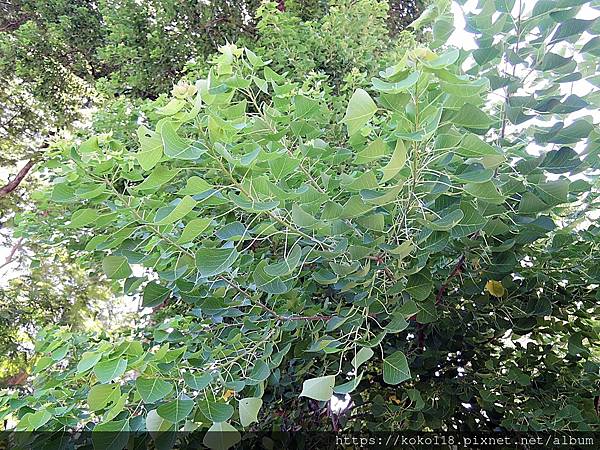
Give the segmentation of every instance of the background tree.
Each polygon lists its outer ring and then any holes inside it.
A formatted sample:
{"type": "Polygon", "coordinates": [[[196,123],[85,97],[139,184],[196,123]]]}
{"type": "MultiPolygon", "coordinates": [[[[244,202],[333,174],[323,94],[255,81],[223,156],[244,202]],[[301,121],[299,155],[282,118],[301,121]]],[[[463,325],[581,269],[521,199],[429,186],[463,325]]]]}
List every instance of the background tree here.
{"type": "Polygon", "coordinates": [[[115,300],[113,305],[107,301],[113,300],[113,293],[106,283],[89,275],[87,271],[74,263],[71,258],[60,252],[48,255],[39,252],[34,263],[29,265],[30,270],[25,274],[10,281],[0,292],[0,375],[3,384],[12,385],[8,375],[14,376],[20,373],[25,374],[23,378],[15,377],[23,383],[26,379],[36,335],[43,328],[52,324],[68,325],[77,330],[88,330],[96,328],[98,323],[102,323],[108,328],[115,328],[115,324],[119,321],[112,311],[120,303],[115,300]]]}

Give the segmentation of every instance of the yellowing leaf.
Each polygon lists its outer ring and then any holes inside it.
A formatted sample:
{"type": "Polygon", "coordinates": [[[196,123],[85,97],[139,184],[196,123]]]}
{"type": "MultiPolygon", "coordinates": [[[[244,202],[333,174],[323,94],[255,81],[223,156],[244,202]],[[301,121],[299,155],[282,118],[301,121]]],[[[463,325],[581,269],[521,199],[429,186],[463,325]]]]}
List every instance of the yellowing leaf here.
{"type": "Polygon", "coordinates": [[[236,392],[230,389],[228,390],[226,390],[223,395],[223,399],[226,400],[233,396],[235,393],[236,392]]]}
{"type": "Polygon", "coordinates": [[[400,405],[401,404],[401,400],[397,398],[397,396],[395,395],[393,395],[389,397],[389,400],[396,404],[396,405],[400,405]]]}
{"type": "Polygon", "coordinates": [[[495,297],[501,297],[505,294],[506,290],[505,289],[500,281],[490,280],[486,283],[485,288],[485,290],[495,297]]]}

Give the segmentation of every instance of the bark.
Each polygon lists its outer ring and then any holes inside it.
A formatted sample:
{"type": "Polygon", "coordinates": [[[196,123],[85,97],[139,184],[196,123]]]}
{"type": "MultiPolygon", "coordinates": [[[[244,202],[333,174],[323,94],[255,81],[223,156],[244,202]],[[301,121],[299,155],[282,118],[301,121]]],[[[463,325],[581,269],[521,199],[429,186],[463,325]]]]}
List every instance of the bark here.
{"type": "Polygon", "coordinates": [[[13,262],[15,258],[17,251],[21,250],[23,241],[23,240],[22,236],[15,244],[12,248],[9,254],[6,258],[4,262],[0,265],[0,269],[2,269],[13,262]]]}
{"type": "Polygon", "coordinates": [[[18,187],[22,181],[27,175],[36,162],[34,159],[30,159],[22,169],[18,172],[16,176],[5,185],[0,188],[0,198],[6,197],[18,187]]]}

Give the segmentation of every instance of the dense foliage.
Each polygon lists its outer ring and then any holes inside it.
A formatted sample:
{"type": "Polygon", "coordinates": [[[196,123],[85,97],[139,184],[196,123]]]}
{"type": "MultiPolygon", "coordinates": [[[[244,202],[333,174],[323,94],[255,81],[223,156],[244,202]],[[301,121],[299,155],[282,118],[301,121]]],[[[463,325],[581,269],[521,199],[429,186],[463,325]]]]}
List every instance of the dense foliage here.
{"type": "Polygon", "coordinates": [[[589,1],[482,2],[466,21],[478,44],[475,51],[439,47],[451,29],[445,15],[432,24],[434,49],[420,47],[404,52],[365,87],[346,94],[282,73],[282,60],[265,45],[255,52],[231,44],[220,47],[204,79],[175,85],[168,100],[157,105],[137,131],[137,145],[126,144],[108,134],[92,135],[82,142],[60,141],[53,144],[42,176],[49,186],[38,193],[38,205],[49,213],[42,222],[34,213],[20,213],[18,234],[68,249],[95,277],[104,275],[127,293],[139,293],[143,306],[154,309],[153,322],[115,336],[79,332],[63,327],[48,328],[39,335],[33,392],[9,392],[0,399],[0,416],[15,415],[17,430],[93,427],[97,430],[252,429],[368,429],[423,430],[585,430],[597,428],[600,364],[598,342],[598,182],[600,139],[592,112],[598,108],[598,21],[581,17],[599,12],[589,1]],[[346,410],[332,412],[327,402],[335,395],[353,400],[346,410]]]}
{"type": "MultiPolygon", "coordinates": [[[[281,1],[266,14],[255,14],[261,2],[257,0],[182,1],[160,0],[139,2],[134,0],[70,1],[9,0],[0,4],[0,127],[0,160],[15,161],[24,156],[30,156],[49,133],[57,133],[81,116],[81,109],[98,103],[98,95],[123,95],[131,99],[155,98],[167,90],[184,73],[186,65],[194,61],[202,63],[221,45],[243,39],[246,45],[254,47],[257,33],[272,44],[281,35],[281,41],[274,44],[273,51],[287,51],[287,55],[276,59],[283,62],[301,50],[302,40],[291,42],[282,38],[289,32],[304,33],[302,29],[331,10],[336,21],[345,20],[343,14],[350,14],[354,22],[371,23],[370,13],[378,11],[375,17],[383,26],[357,36],[355,32],[343,40],[350,49],[359,49],[362,38],[381,40],[387,37],[386,20],[395,34],[404,29],[423,7],[421,2],[392,2],[393,15],[386,15],[387,0],[281,1]],[[256,27],[256,19],[273,25],[280,20],[293,20],[299,29],[256,27]]],[[[353,29],[349,24],[331,23],[333,31],[348,32],[353,29]]],[[[336,62],[349,56],[347,52],[333,57],[336,62]]],[[[329,37],[329,42],[340,42],[334,40],[335,34],[329,37]]],[[[322,64],[316,69],[323,70],[328,67],[322,64]]]]}
{"type": "MultiPolygon", "coordinates": [[[[302,61],[308,70],[295,72],[294,78],[319,89],[326,97],[335,89],[345,95],[337,98],[339,108],[357,85],[366,84],[367,76],[374,73],[396,48],[415,39],[391,40],[385,28],[386,21],[397,28],[422,5],[406,4],[388,17],[386,2],[381,0],[341,1],[286,1],[285,5],[265,2],[257,13],[258,2],[134,2],[117,0],[108,2],[63,2],[13,1],[0,4],[0,160],[0,178],[9,182],[0,189],[0,245],[9,249],[7,261],[0,261],[0,277],[21,273],[10,287],[0,282],[0,316],[5,317],[7,326],[1,340],[10,344],[0,355],[0,365],[15,373],[28,364],[31,351],[20,352],[19,364],[15,364],[14,348],[28,349],[31,345],[19,328],[9,330],[17,312],[28,310],[36,313],[19,315],[32,332],[47,323],[65,323],[51,302],[37,300],[54,296],[43,283],[42,292],[32,286],[41,286],[35,280],[53,279],[55,286],[80,286],[75,255],[59,251],[61,247],[38,247],[35,238],[25,240],[13,237],[12,230],[16,211],[39,210],[42,218],[49,214],[31,193],[37,189],[37,179],[31,174],[47,156],[48,142],[90,132],[108,134],[129,147],[137,142],[135,132],[142,121],[156,122],[160,117],[154,111],[169,101],[165,93],[182,74],[194,81],[206,73],[210,56],[220,44],[239,39],[252,48],[269,53],[274,65],[291,70],[293,61],[302,61]],[[308,54],[305,45],[327,36],[329,44],[335,41],[312,25],[317,19],[330,29],[334,27],[339,36],[348,35],[344,40],[347,51],[329,54],[326,61],[313,56],[325,48],[321,43],[308,54]],[[51,264],[42,264],[33,271],[33,265],[41,255],[46,260],[60,260],[59,277],[51,264]],[[374,24],[369,14],[375,9],[379,12],[374,26],[355,33],[354,22],[374,24]],[[370,55],[368,64],[350,56],[366,44],[370,55]],[[14,296],[17,286],[31,286],[14,296]],[[339,69],[334,77],[328,70],[330,66],[339,69]],[[351,13],[353,21],[347,20],[346,15],[351,13]],[[347,63],[346,59],[353,61],[356,67],[347,63]]],[[[88,280],[91,289],[106,290],[105,279],[88,280]]],[[[39,235],[47,235],[52,229],[45,227],[39,235]]],[[[84,309],[95,302],[92,297],[84,309]]],[[[94,310],[85,313],[94,317],[94,310]]]]}

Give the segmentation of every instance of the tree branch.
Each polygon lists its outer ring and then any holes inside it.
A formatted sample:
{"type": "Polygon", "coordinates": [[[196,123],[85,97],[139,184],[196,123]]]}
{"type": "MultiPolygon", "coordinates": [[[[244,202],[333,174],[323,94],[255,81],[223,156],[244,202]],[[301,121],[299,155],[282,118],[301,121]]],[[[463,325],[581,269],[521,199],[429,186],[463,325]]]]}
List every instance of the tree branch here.
{"type": "Polygon", "coordinates": [[[442,299],[444,293],[451,279],[455,276],[460,272],[465,261],[465,256],[463,253],[444,283],[440,287],[436,296],[435,303],[436,305],[440,303],[442,299]]]}
{"type": "Polygon", "coordinates": [[[22,248],[23,237],[21,237],[14,245],[2,264],[0,265],[0,269],[2,269],[11,263],[12,263],[15,257],[16,252],[22,248]]]}
{"type": "Polygon", "coordinates": [[[24,179],[35,164],[36,160],[32,158],[26,164],[17,174],[14,178],[7,183],[7,184],[0,188],[0,198],[6,197],[18,187],[22,181],[24,179]]]}

